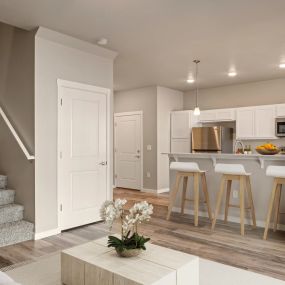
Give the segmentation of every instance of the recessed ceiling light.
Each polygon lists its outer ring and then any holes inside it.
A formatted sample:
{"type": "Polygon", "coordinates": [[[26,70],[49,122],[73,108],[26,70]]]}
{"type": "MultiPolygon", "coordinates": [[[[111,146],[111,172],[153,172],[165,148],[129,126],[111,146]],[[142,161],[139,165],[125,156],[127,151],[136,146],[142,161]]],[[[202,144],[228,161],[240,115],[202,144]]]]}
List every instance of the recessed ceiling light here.
{"type": "Polygon", "coordinates": [[[230,71],[228,74],[229,77],[234,77],[238,74],[234,71],[230,71]]]}
{"type": "Polygon", "coordinates": [[[285,67],[285,63],[280,63],[279,66],[280,68],[284,69],[285,67]]]}
{"type": "Polygon", "coordinates": [[[187,81],[187,83],[191,83],[190,84],[195,82],[194,78],[188,78],[187,81]]]}
{"type": "Polygon", "coordinates": [[[107,45],[108,41],[108,39],[104,38],[100,38],[99,40],[98,38],[97,44],[100,45],[107,45]]]}

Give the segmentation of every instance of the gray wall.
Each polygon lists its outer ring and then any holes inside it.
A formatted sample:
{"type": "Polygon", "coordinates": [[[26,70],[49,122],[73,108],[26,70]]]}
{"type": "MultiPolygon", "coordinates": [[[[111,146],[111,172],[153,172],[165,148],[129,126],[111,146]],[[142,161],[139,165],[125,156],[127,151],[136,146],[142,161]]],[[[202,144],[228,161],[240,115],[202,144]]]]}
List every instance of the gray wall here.
{"type": "MultiPolygon", "coordinates": [[[[9,118],[12,124],[26,145],[30,152],[34,153],[34,33],[25,31],[2,23],[0,23],[0,104],[9,118]]],[[[8,175],[8,186],[16,190],[16,202],[25,205],[25,219],[33,222],[35,217],[34,196],[34,162],[28,161],[6,125],[1,116],[0,121],[0,173],[8,175]]]]}
{"type": "Polygon", "coordinates": [[[147,87],[145,88],[136,89],[128,91],[115,92],[114,97],[114,112],[117,113],[121,112],[138,111],[143,111],[143,153],[144,151],[143,160],[143,187],[147,189],[157,189],[157,87],[147,87]],[[152,150],[147,152],[146,147],[147,145],[152,145],[152,150]],[[147,170],[151,173],[151,178],[146,177],[147,170]]]}
{"type": "MultiPolygon", "coordinates": [[[[103,87],[113,90],[113,59],[96,54],[95,46],[49,30],[40,28],[36,35],[35,52],[35,143],[36,160],[35,171],[36,176],[35,181],[36,188],[35,192],[36,214],[36,234],[47,233],[51,233],[58,228],[57,174],[57,110],[58,106],[57,101],[58,96],[57,87],[57,79],[69,80],[103,87]],[[88,48],[88,52],[83,50],[84,46],[88,48]]],[[[110,132],[112,134],[113,111],[112,107],[113,99],[111,97],[110,132]]],[[[112,135],[111,137],[111,146],[113,149],[112,135]]]]}
{"type": "MultiPolygon", "coordinates": [[[[283,79],[279,79],[240,84],[213,88],[201,89],[199,93],[199,106],[201,110],[224,108],[250,106],[283,103],[285,103],[285,78],[281,78],[283,79]]],[[[184,109],[194,109],[195,105],[195,96],[194,91],[184,92],[184,109]]]]}

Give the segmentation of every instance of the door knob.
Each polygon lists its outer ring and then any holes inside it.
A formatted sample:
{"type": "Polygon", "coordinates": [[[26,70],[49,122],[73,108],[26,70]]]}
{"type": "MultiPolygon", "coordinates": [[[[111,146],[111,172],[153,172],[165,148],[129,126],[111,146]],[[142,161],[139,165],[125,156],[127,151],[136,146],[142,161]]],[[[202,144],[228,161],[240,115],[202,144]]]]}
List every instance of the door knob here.
{"type": "Polygon", "coordinates": [[[134,157],[139,158],[140,158],[140,155],[137,155],[134,157]]]}
{"type": "Polygon", "coordinates": [[[98,164],[104,166],[107,165],[107,161],[103,161],[98,164]]]}

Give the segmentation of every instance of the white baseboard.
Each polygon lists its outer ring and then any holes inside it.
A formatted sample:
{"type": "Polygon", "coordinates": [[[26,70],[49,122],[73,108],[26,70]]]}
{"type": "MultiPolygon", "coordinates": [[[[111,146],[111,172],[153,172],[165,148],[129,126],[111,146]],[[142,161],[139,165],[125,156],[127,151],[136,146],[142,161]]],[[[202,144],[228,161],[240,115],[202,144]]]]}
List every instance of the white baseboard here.
{"type": "Polygon", "coordinates": [[[62,232],[57,228],[55,229],[49,230],[44,232],[36,233],[35,232],[34,239],[37,240],[42,239],[48,237],[59,234],[62,232]]]}
{"type": "Polygon", "coordinates": [[[161,194],[159,193],[165,193],[170,191],[170,189],[168,188],[160,188],[162,189],[158,189],[157,192],[157,193],[161,194]]]}
{"type": "Polygon", "coordinates": [[[169,188],[155,189],[151,189],[143,188],[141,191],[143,192],[155,194],[159,194],[167,192],[169,192],[169,188]]]}
{"type": "Polygon", "coordinates": [[[154,194],[159,194],[156,192],[158,191],[154,189],[142,188],[141,192],[151,193],[154,194]]]}
{"type": "MultiPolygon", "coordinates": [[[[228,219],[229,222],[240,223],[240,218],[238,217],[230,216],[229,214],[228,219]]],[[[258,227],[265,227],[265,221],[257,220],[256,223],[258,227]]],[[[208,217],[208,213],[203,211],[199,211],[199,216],[204,217],[208,217]]],[[[185,208],[184,213],[187,214],[193,215],[194,213],[194,211],[192,210],[186,209],[185,208]]],[[[278,230],[280,230],[285,231],[285,225],[282,224],[278,224],[278,230]]],[[[172,211],[175,212],[181,212],[181,208],[179,207],[173,207],[172,211]]],[[[245,218],[245,224],[250,225],[252,225],[252,221],[247,218],[245,218]]],[[[221,214],[218,216],[218,220],[224,220],[224,216],[225,215],[221,214]]]]}

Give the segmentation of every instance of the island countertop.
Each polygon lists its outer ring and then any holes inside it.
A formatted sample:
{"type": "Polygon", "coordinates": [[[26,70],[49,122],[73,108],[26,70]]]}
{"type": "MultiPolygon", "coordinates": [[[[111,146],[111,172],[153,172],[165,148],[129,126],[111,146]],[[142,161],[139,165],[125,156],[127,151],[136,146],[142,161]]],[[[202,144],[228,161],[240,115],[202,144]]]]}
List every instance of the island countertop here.
{"type": "Polygon", "coordinates": [[[177,161],[184,158],[201,159],[211,159],[213,162],[213,164],[216,164],[217,160],[254,160],[260,162],[261,169],[262,168],[264,168],[264,161],[284,161],[284,165],[285,163],[285,155],[281,154],[273,155],[263,155],[255,153],[256,154],[241,154],[219,153],[210,153],[207,152],[203,153],[162,153],[177,161]]]}
{"type": "MultiPolygon", "coordinates": [[[[239,154],[213,153],[163,153],[169,157],[169,164],[173,161],[190,162],[194,162],[198,163],[200,169],[206,172],[207,185],[212,207],[215,207],[215,203],[217,198],[217,193],[220,188],[221,178],[221,174],[215,172],[215,167],[216,163],[242,164],[250,175],[258,227],[259,226],[263,227],[266,216],[272,188],[273,186],[273,178],[266,175],[266,168],[270,165],[280,165],[285,166],[285,155],[280,154],[276,155],[271,155],[249,154],[251,155],[239,154]]],[[[232,187],[231,201],[235,204],[239,204],[239,186],[238,182],[234,181],[232,187]],[[234,196],[233,192],[237,192],[236,196],[234,196]]],[[[230,211],[229,221],[235,222],[239,222],[239,209],[232,208],[230,211]]],[[[176,171],[169,169],[169,183],[171,192],[174,186],[176,177],[176,171]]],[[[174,211],[180,212],[182,186],[180,185],[180,191],[175,202],[174,211]]],[[[187,193],[191,198],[193,191],[193,179],[188,184],[189,189],[187,193]]],[[[207,216],[207,211],[202,203],[201,205],[199,214],[202,216],[207,216]]],[[[185,213],[193,214],[193,205],[188,203],[185,213]]],[[[280,226],[284,228],[285,220],[281,215],[280,222],[280,226]]],[[[281,206],[285,204],[285,195],[282,199],[281,206]]],[[[224,196],[223,198],[221,210],[224,209],[224,196]]],[[[222,210],[218,219],[223,219],[222,210]]],[[[250,223],[250,219],[247,219],[247,223],[250,223]]],[[[246,213],[246,217],[249,218],[248,213],[246,213]]],[[[281,210],[285,210],[283,206],[281,210]]]]}

